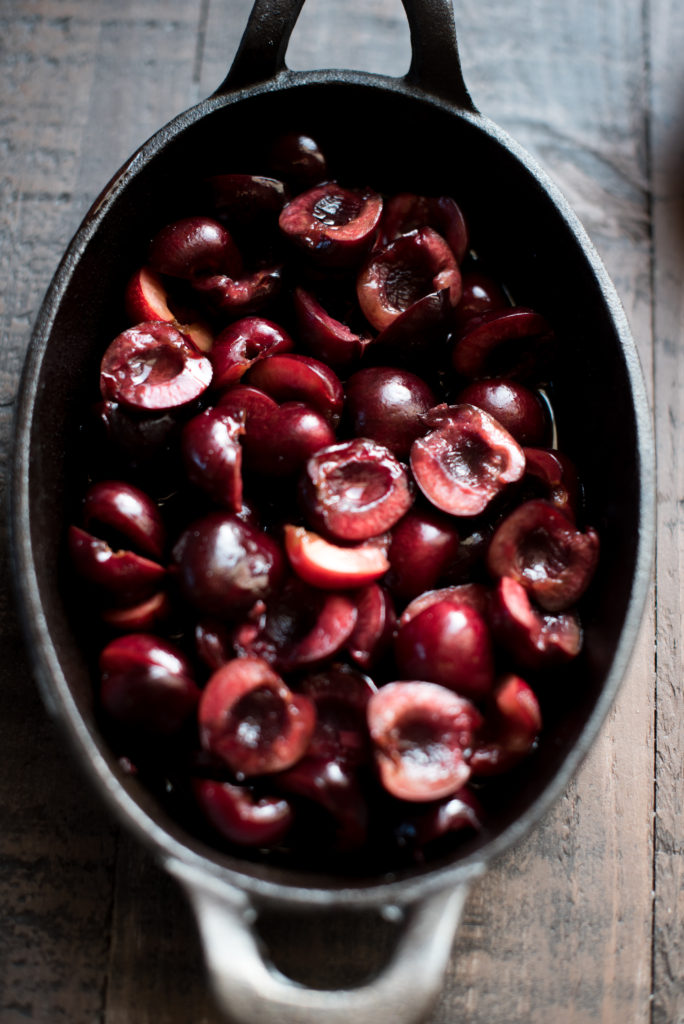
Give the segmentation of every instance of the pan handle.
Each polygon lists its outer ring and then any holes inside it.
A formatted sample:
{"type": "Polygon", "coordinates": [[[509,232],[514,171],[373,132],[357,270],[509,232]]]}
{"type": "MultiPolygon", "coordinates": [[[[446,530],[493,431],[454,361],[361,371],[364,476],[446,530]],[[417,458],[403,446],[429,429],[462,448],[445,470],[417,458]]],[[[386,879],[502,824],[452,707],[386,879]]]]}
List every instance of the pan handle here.
{"type": "MultiPolygon", "coordinates": [[[[410,30],[412,55],[410,67],[404,79],[408,84],[446,100],[465,110],[475,111],[462,74],[455,29],[452,0],[402,0],[410,30]]],[[[285,56],[291,35],[305,0],[255,0],[249,19],[229,73],[214,95],[247,87],[274,77],[286,69],[285,56]]]]}
{"type": "Polygon", "coordinates": [[[375,1024],[382,1019],[397,1024],[417,1024],[425,1019],[439,994],[448,962],[455,932],[460,920],[468,889],[468,882],[424,897],[404,910],[400,936],[389,961],[376,977],[356,988],[339,990],[322,990],[309,988],[288,978],[266,959],[254,929],[255,912],[248,898],[243,892],[177,862],[167,862],[167,867],[183,884],[196,915],[212,986],[219,1008],[233,1024],[344,1024],[375,1024]]]}

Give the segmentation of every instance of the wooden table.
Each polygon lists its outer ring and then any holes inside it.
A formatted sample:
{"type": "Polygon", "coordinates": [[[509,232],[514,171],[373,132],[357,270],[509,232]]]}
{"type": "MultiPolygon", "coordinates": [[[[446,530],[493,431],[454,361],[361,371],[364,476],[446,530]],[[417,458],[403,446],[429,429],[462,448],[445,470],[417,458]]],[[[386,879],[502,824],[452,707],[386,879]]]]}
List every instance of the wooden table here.
{"type": "MultiPolygon", "coordinates": [[[[684,337],[684,7],[679,0],[522,0],[458,1],[456,14],[465,76],[477,105],[535,154],[565,192],[601,253],[621,295],[638,345],[655,414],[658,457],[658,540],[655,587],[628,676],[591,755],[552,812],[522,844],[502,858],[472,891],[433,1024],[589,1024],[680,1024],[684,1019],[682,767],[680,552],[682,548],[681,375],[679,353],[684,337]]],[[[3,531],[2,650],[0,657],[0,908],[0,1020],[5,1024],[34,1020],[43,1024],[208,1024],[218,1019],[206,990],[194,924],[176,887],[106,815],[53,731],[29,675],[11,603],[3,531]]],[[[224,76],[248,14],[248,0],[1,0],[0,43],[0,418],[2,465],[6,467],[13,405],[32,322],[61,253],[95,195],[131,151],[170,117],[211,92],[224,76]]],[[[343,66],[401,75],[409,63],[408,31],[398,0],[308,0],[288,53],[292,68],[343,66]]],[[[270,929],[286,966],[291,947],[321,948],[314,965],[321,976],[340,981],[345,951],[369,949],[372,932],[331,927],[325,941],[304,940],[296,924],[279,922],[270,929]]]]}

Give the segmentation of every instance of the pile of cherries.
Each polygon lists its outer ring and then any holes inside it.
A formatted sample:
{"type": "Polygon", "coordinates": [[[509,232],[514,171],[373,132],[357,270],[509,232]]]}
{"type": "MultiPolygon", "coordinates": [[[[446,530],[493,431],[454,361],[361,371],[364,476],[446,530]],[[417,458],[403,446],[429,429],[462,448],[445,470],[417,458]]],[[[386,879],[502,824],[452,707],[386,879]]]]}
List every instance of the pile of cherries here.
{"type": "Polygon", "coordinates": [[[124,764],[161,792],[170,791],[191,826],[220,846],[327,867],[338,854],[387,867],[440,850],[482,825],[488,780],[512,770],[535,749],[542,726],[539,695],[547,677],[580,652],[582,633],[576,607],[597,566],[598,536],[579,522],[581,490],[573,465],[555,446],[555,425],[547,393],[554,346],[554,330],[539,312],[512,304],[499,282],[480,271],[463,214],[453,197],[391,194],[335,182],[317,144],[304,135],[284,135],[271,147],[265,176],[234,172],[213,176],[198,191],[198,213],[160,227],[121,299],[130,325],[107,346],[101,361],[97,420],[106,432],[107,472],[93,471],[68,539],[69,555],[97,621],[98,710],[124,764]]]}

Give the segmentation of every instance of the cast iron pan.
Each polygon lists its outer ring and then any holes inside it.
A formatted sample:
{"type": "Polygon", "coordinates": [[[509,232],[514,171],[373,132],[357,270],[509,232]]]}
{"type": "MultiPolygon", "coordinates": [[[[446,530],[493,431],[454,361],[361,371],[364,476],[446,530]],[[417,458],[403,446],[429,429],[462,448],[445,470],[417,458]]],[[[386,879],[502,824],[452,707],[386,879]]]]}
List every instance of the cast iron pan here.
{"type": "Polygon", "coordinates": [[[108,185],[87,216],[60,265],[39,316],[25,368],[17,414],[11,497],[14,574],[26,642],[46,703],[63,724],[90,778],[117,815],[183,884],[196,911],[219,1004],[232,1018],[245,1024],[410,1022],[422,1018],[437,995],[468,885],[490,860],[529,830],[562,792],[596,735],[625,670],[649,586],[653,525],[653,450],[648,409],[636,353],[620,304],[594,249],[558,191],[522,149],[474,109],[460,71],[450,0],[403,0],[411,31],[412,61],[408,75],[399,79],[345,71],[289,72],[284,63],[286,46],[304,0],[257,0],[229,75],[216,93],[166,126],[137,152],[108,185]],[[185,832],[135,780],[125,776],[95,725],[91,679],[60,589],[53,555],[62,545],[72,484],[78,470],[69,459],[81,409],[90,401],[100,356],[118,329],[122,288],[155,230],[186,211],[183,184],[197,174],[247,169],[260,141],[290,128],[314,135],[340,175],[367,181],[384,190],[453,195],[463,205],[477,246],[520,304],[535,307],[551,321],[561,338],[561,370],[554,395],[562,448],[577,463],[588,495],[587,520],[601,533],[601,566],[582,608],[586,650],[571,672],[572,700],[555,710],[551,700],[541,746],[494,812],[485,832],[448,859],[385,876],[329,877],[253,863],[216,852],[185,832]],[[255,908],[378,908],[388,905],[403,909],[403,931],[390,962],[375,980],[351,991],[321,993],[292,983],[263,961],[252,927],[255,908]]]}

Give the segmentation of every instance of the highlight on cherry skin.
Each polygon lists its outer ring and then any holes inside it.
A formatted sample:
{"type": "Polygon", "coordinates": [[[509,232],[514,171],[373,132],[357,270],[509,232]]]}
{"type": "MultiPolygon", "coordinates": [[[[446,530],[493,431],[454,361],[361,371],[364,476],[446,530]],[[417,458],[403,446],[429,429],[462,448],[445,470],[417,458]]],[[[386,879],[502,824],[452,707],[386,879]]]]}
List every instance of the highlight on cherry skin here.
{"type": "Polygon", "coordinates": [[[497,254],[484,252],[468,218],[471,196],[384,190],[359,175],[337,180],[335,164],[315,140],[296,126],[268,143],[250,165],[216,167],[187,190],[183,214],[153,224],[129,266],[118,320],[101,344],[90,409],[82,410],[83,432],[96,438],[66,532],[65,549],[72,569],[75,619],[96,669],[93,687],[99,722],[116,754],[182,825],[219,849],[294,867],[377,874],[465,848],[487,824],[492,792],[524,783],[546,738],[544,709],[558,672],[583,652],[583,600],[600,565],[600,544],[582,479],[582,453],[563,451],[566,424],[555,419],[553,357],[563,325],[544,312],[516,302],[507,281],[491,273],[497,254]]]}

